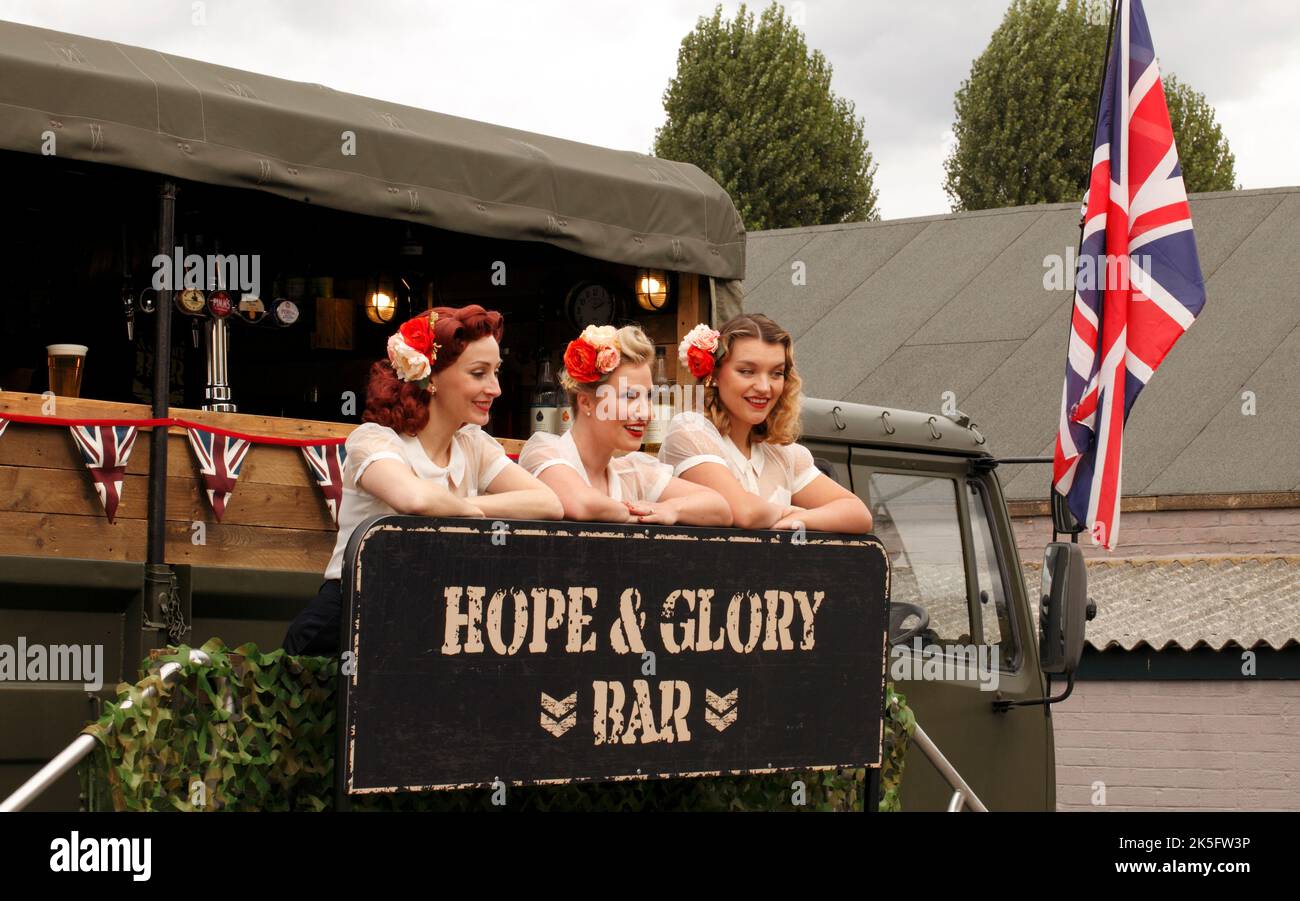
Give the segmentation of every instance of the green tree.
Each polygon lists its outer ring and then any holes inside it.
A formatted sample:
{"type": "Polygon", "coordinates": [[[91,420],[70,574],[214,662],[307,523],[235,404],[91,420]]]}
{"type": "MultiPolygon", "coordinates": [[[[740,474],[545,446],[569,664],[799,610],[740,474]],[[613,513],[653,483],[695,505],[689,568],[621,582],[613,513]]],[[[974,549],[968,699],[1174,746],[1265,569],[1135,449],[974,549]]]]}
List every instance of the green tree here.
{"type": "MultiPolygon", "coordinates": [[[[954,146],[945,163],[945,189],[956,211],[1080,200],[1086,187],[1092,154],[1092,132],[1102,61],[1107,43],[1107,2],[1096,0],[1013,0],[1002,21],[955,96],[954,146]]],[[[1228,190],[1234,186],[1233,156],[1205,98],[1169,74],[1162,74],[1187,191],[1228,190]]]]}
{"type": "Polygon", "coordinates": [[[1235,157],[1215,117],[1214,110],[1203,94],[1182,83],[1173,73],[1162,75],[1168,109],[1183,172],[1185,186],[1189,193],[1233,190],[1239,187],[1235,182],[1235,157]]]}
{"type": "Polygon", "coordinates": [[[714,178],[731,196],[748,230],[827,224],[878,218],[873,162],[864,133],[864,121],[855,115],[853,103],[831,92],[831,67],[819,51],[809,52],[803,35],[775,1],[757,20],[742,4],[733,20],[724,20],[719,5],[710,19],[701,18],[679,48],[677,72],[663,95],[667,121],[656,132],[653,152],[655,156],[692,163],[714,178]]]}

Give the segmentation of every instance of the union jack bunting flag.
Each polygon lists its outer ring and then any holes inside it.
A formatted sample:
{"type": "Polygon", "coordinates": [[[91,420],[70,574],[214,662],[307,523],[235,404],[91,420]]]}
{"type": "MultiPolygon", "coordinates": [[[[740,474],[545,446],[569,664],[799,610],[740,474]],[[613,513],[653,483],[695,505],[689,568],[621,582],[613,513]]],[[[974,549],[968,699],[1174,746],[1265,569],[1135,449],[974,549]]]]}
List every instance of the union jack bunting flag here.
{"type": "Polygon", "coordinates": [[[338,515],[342,497],[342,471],[346,456],[345,444],[341,443],[305,445],[300,448],[314,477],[320,487],[334,524],[338,526],[338,515]]]}
{"type": "Polygon", "coordinates": [[[187,427],[189,440],[205,482],[206,492],[218,523],[222,520],[225,506],[233,491],[243,463],[252,444],[247,440],[214,433],[199,428],[187,427]]]}
{"type": "Polygon", "coordinates": [[[1054,462],[1053,489],[1065,497],[1075,518],[1087,527],[1096,543],[1113,550],[1119,533],[1123,428],[1136,397],[1205,304],[1205,291],[1184,184],[1152,41],[1140,0],[1119,0],[1097,121],[1054,462]]]}
{"type": "Polygon", "coordinates": [[[122,492],[124,476],[137,433],[136,426],[107,426],[79,425],[70,427],[70,431],[92,477],[96,491],[108,517],[109,522],[113,523],[122,492]]]}

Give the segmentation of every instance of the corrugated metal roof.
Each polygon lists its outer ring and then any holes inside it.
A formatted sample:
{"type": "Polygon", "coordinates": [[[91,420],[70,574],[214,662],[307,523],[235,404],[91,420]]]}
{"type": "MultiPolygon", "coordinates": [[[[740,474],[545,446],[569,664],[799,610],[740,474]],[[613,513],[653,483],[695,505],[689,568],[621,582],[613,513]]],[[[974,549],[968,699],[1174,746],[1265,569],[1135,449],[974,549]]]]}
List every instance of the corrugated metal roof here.
{"type": "MultiPolygon", "coordinates": [[[[1231,644],[1247,649],[1261,645],[1281,649],[1300,640],[1300,555],[1262,555],[1249,557],[1219,556],[1134,559],[1092,559],[1087,561],[1088,593],[1098,606],[1097,616],[1086,628],[1087,643],[1100,650],[1116,646],[1128,651],[1145,644],[1158,651],[1171,646],[1188,650],[1204,646],[1217,650],[1231,644]]],[[[1040,578],[1040,563],[1023,565],[1027,585],[1034,597],[1040,578]]]]}
{"type": "MultiPolygon", "coordinates": [[[[1220,556],[1175,558],[1087,559],[1087,594],[1097,605],[1097,616],[1086,625],[1086,643],[1099,651],[1114,647],[1128,650],[1148,646],[1156,650],[1207,647],[1218,651],[1231,644],[1246,649],[1264,645],[1279,650],[1300,641],[1300,555],[1220,556]]],[[[969,641],[965,572],[960,565],[928,565],[914,570],[903,558],[892,561],[895,599],[923,604],[944,641],[969,641]]],[[[1039,597],[1041,562],[1021,564],[1030,601],[1039,597]]]]}
{"type": "MultiPolygon", "coordinates": [[[[1044,288],[1044,258],[1078,246],[1078,204],[1056,204],[888,221],[749,233],[745,310],[766,313],[792,332],[808,396],[938,412],[944,391],[954,392],[957,406],[975,419],[995,455],[1051,455],[1057,425],[1072,293],[1044,288]],[[807,284],[794,284],[792,265],[802,261],[807,284]]],[[[1300,376],[1300,306],[1293,270],[1300,247],[1300,187],[1195,195],[1190,204],[1209,299],[1199,320],[1176,345],[1130,414],[1126,431],[1124,494],[1151,495],[1300,490],[1300,417],[1293,408],[1300,376]],[[1243,392],[1254,391],[1255,415],[1243,415],[1243,392]]],[[[1010,499],[1045,498],[1048,479],[1043,467],[1007,466],[999,471],[1010,499]]]]}

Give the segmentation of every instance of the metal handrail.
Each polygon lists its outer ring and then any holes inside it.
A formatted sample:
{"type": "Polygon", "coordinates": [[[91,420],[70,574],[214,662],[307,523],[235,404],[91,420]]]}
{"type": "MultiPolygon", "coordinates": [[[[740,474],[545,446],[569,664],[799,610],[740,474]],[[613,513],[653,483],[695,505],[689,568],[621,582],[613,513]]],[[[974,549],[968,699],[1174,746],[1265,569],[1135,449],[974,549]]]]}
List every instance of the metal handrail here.
{"type": "Polygon", "coordinates": [[[911,737],[911,741],[917,744],[954,791],[947,808],[947,812],[960,812],[965,805],[977,812],[988,812],[987,808],[918,723],[911,737]]]}
{"type": "MultiPolygon", "coordinates": [[[[92,751],[98,739],[88,734],[82,734],[2,802],[0,802],[0,813],[18,811],[23,809],[92,751]]],[[[178,682],[182,665],[173,661],[164,664],[160,670],[160,677],[165,685],[171,686],[178,682]]],[[[190,650],[190,659],[191,664],[204,665],[210,662],[209,656],[201,650],[190,650]]],[[[142,694],[142,699],[151,699],[157,695],[156,686],[149,686],[142,694]]],[[[121,709],[129,709],[134,703],[129,698],[120,705],[121,709]]]]}
{"type": "MultiPolygon", "coordinates": [[[[23,809],[94,749],[96,741],[94,736],[82,734],[0,804],[0,813],[18,811],[23,809]]],[[[919,724],[917,723],[911,738],[955,791],[947,807],[947,812],[957,812],[968,806],[978,812],[988,812],[987,808],[919,724]]],[[[177,682],[182,668],[178,662],[168,662],[161,667],[160,674],[162,682],[169,687],[177,682]]],[[[197,665],[206,665],[211,659],[201,650],[190,650],[190,662],[197,665]]],[[[153,685],[142,692],[142,699],[152,699],[158,693],[153,685]]],[[[129,709],[133,704],[129,698],[121,703],[121,709],[129,709]]]]}

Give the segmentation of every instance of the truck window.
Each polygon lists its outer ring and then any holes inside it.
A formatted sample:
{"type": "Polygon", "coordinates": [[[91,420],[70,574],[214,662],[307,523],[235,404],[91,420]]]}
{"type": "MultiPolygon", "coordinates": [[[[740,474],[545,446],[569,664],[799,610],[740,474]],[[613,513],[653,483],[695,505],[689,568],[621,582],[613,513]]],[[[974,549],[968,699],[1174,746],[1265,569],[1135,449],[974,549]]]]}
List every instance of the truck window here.
{"type": "Polygon", "coordinates": [[[970,643],[970,618],[957,501],[957,482],[949,478],[873,472],[869,476],[868,496],[875,523],[873,532],[883,543],[889,555],[891,567],[891,596],[894,600],[912,603],[925,608],[930,617],[928,642],[970,643]]]}
{"type": "Polygon", "coordinates": [[[979,603],[977,607],[983,629],[983,643],[998,648],[997,660],[1003,668],[1012,668],[1017,649],[1011,624],[1009,602],[989,515],[987,499],[979,483],[973,480],[967,482],[967,500],[970,511],[979,603]]]}

